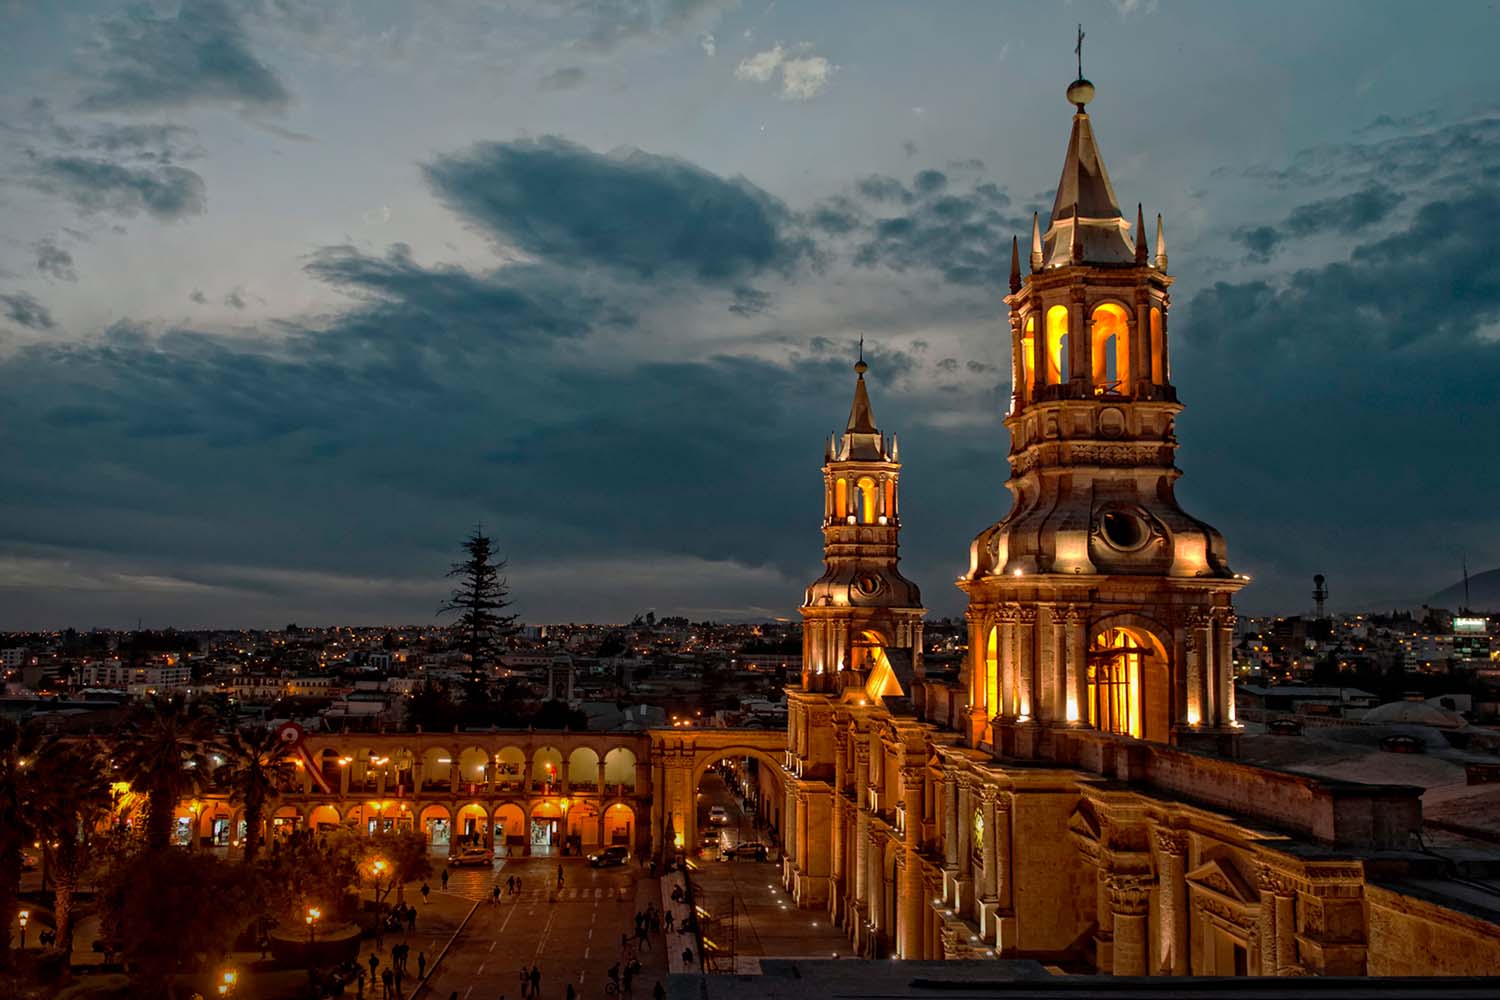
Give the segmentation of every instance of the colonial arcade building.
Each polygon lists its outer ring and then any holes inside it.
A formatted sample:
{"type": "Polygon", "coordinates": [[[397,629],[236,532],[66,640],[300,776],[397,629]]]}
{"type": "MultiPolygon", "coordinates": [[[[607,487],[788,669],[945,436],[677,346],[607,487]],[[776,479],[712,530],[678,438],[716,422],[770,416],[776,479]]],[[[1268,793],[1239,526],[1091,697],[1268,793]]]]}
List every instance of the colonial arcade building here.
{"type": "Polygon", "coordinates": [[[1008,303],[1014,393],[1004,422],[1010,434],[1010,512],[975,538],[959,587],[968,595],[968,655],[957,676],[924,669],[919,591],[897,571],[900,453],[876,427],[860,361],[848,429],[824,454],[824,574],[806,591],[802,683],[789,691],[783,881],[803,907],[826,907],[862,956],[918,959],[1033,957],[1069,970],[1135,975],[1500,974],[1500,897],[1444,878],[1459,869],[1421,843],[1421,789],[1332,781],[1238,764],[1230,656],[1234,595],[1248,580],[1230,569],[1223,537],[1176,502],[1175,423],[1183,408],[1172,380],[1168,259],[1160,217],[1149,241],[1139,208],[1133,225],[1121,212],[1086,113],[1095,88],[1079,79],[1066,92],[1076,111],[1050,220],[1033,222],[1028,261],[1014,245],[1008,303]]]}

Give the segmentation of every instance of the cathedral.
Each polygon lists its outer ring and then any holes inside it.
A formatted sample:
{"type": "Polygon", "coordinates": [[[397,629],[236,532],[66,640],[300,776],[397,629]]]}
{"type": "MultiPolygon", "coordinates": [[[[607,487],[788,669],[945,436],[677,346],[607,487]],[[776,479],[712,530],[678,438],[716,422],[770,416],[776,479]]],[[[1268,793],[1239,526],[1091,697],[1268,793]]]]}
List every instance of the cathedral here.
{"type": "Polygon", "coordinates": [[[823,469],[824,574],[806,590],[801,683],[790,687],[782,831],[784,883],[801,907],[824,908],[847,933],[856,955],[910,959],[1032,958],[1064,971],[1129,975],[1415,975],[1500,973],[1500,925],[1453,885],[1452,863],[1422,845],[1420,788],[1332,781],[1238,763],[1231,654],[1235,595],[1249,580],[1231,569],[1223,536],[1178,504],[1175,423],[1183,409],[1172,378],[1168,255],[1160,215],[1149,238],[1143,213],[1123,214],[1101,157],[1088,109],[1095,88],[1081,77],[1066,90],[1075,111],[1050,220],[1032,224],[1027,257],[1013,243],[1008,304],[1013,389],[1004,422],[1009,434],[1009,512],[974,538],[958,587],[967,595],[968,652],[958,672],[925,668],[921,593],[898,569],[901,464],[897,438],[879,430],[860,358],[846,432],[828,441],[823,469]]]}

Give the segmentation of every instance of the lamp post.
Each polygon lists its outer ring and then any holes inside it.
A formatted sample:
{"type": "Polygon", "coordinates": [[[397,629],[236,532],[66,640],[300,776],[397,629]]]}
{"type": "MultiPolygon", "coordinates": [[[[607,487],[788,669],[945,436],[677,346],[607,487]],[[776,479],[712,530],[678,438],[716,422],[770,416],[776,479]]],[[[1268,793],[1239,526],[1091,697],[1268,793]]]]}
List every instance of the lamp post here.
{"type": "Polygon", "coordinates": [[[314,907],[308,907],[305,919],[308,929],[308,935],[307,967],[310,992],[316,995],[315,957],[314,952],[316,922],[321,916],[321,909],[314,907]]]}
{"type": "Polygon", "coordinates": [[[26,932],[30,915],[28,910],[20,910],[18,914],[18,918],[20,938],[20,948],[24,951],[26,947],[26,932]]]}
{"type": "Polygon", "coordinates": [[[381,906],[380,883],[381,879],[389,869],[389,864],[384,858],[376,858],[370,865],[372,884],[372,901],[374,905],[375,930],[377,945],[382,941],[383,931],[381,920],[381,906]]]}

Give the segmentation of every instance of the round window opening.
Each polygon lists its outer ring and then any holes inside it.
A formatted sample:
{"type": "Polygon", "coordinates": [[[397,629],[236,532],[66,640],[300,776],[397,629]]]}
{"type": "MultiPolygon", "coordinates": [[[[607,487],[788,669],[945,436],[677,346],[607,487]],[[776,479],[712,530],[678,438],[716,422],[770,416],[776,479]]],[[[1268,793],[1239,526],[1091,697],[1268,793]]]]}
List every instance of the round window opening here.
{"type": "Polygon", "coordinates": [[[1101,517],[1102,532],[1109,543],[1119,549],[1134,549],[1146,542],[1148,535],[1148,528],[1143,518],[1132,512],[1116,510],[1105,512],[1101,517]]]}
{"type": "Polygon", "coordinates": [[[868,596],[876,593],[880,587],[880,579],[872,575],[867,574],[858,578],[856,585],[860,592],[868,596]]]}

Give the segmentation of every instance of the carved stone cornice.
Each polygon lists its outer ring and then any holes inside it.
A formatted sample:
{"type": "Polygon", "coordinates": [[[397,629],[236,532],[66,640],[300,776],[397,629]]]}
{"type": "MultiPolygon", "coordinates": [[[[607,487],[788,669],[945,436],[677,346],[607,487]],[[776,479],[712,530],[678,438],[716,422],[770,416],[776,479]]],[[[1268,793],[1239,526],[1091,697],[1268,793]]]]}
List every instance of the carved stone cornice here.
{"type": "Polygon", "coordinates": [[[1153,836],[1158,854],[1180,857],[1185,856],[1188,844],[1188,838],[1185,832],[1172,829],[1166,829],[1158,827],[1153,830],[1153,836]]]}
{"type": "Polygon", "coordinates": [[[1294,896],[1297,890],[1298,879],[1290,873],[1268,866],[1262,866],[1256,869],[1256,884],[1259,891],[1264,894],[1287,897],[1294,896]]]}
{"type": "Polygon", "coordinates": [[[995,616],[999,622],[1010,624],[1014,624],[1018,619],[1019,608],[1015,605],[1006,604],[1000,607],[995,616]]]}
{"type": "Polygon", "coordinates": [[[1022,606],[1017,609],[1017,622],[1022,625],[1031,626],[1036,623],[1038,615],[1038,609],[1033,606],[1022,606]]]}

